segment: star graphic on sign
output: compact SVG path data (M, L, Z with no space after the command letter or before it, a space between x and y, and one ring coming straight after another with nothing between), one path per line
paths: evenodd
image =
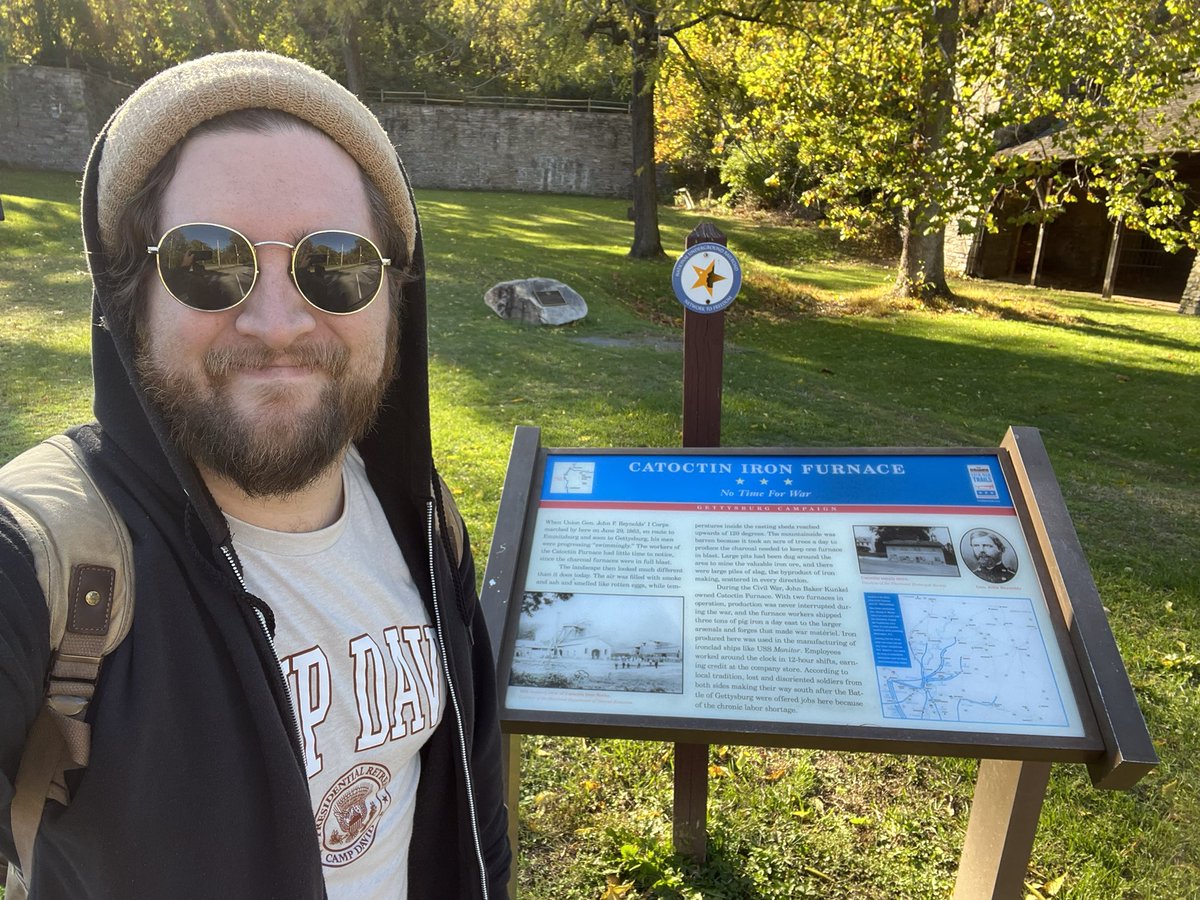
M789 478L784 480L784 484L787 486L791 486L793 484L793 480Z
M743 479L739 477L739 478L736 479L735 483L739 485L745 484L744 483L744 479Z
M764 478L760 479L760 484L765 485L769 484L768 479Z
M692 266L698 276L696 281L692 286L693 289L703 287L706 289L709 296L713 297L713 287L716 282L726 279L726 276L720 275L714 272L716 259L710 261L706 268L694 265Z

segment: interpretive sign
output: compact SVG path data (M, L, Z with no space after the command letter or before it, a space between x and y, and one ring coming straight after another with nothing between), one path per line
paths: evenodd
M511 838L516 846L521 732L675 741L675 847L697 859L704 859L706 743L740 743L980 758L978 778L954 894L955 900L997 900L1020 893L1053 761L1086 762L1096 787L1127 790L1159 763L1037 429L1010 427L999 448L840 450L597 450L540 448L537 428L517 428L481 594L501 688Z
M802 450L540 450L529 463L530 494L520 536L521 564L513 579L498 653L504 721L509 730L836 747L918 740L921 752L979 756L1001 747L1005 758L1093 759L1103 748L1058 602L1051 602L1043 549L1029 537L1022 498L1013 492L1007 453L999 449L808 452Z

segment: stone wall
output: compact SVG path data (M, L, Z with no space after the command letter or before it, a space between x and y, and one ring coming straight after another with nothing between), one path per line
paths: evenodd
M617 197L630 196L631 128L628 115L578 111L380 103L371 105L400 151L415 187L557 193ZM76 70L14 65L0 70L0 164L76 172L81 171L96 133L132 87Z
M459 106L428 106L404 104L371 104L400 152L415 187L481 190L501 190L623 197L630 196L631 125L625 114Z
M1179 309L1180 314L1200 315L1200 253L1196 254L1185 288L1183 292Z
M963 230L965 224L961 221L956 221L948 224L945 234L944 245L944 260L945 270L948 275L962 276L975 274L969 270L971 262L972 249L977 236L974 232L969 233Z
M134 88L88 72L37 66L10 65L0 69L0 162L12 165L75 172L81 172L95 136L113 110Z

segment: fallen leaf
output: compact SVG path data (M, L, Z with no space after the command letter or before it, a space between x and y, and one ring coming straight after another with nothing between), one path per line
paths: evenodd
M626 896L633 887L633 883L619 883L615 876L609 875L605 891L601 896L601 900L620 900Z
M803 871L830 882L835 881L831 876L812 867L808 866L804 866Z
M1047 895L1052 897L1057 895L1064 885L1067 873L1063 872L1060 876L1045 883L1042 887L1042 891Z

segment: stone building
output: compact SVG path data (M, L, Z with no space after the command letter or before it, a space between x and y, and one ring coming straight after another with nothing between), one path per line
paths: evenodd
M997 196L992 214L1001 229L993 234L981 229L967 234L951 225L946 234L946 268L949 273L1072 289L1180 302L1180 312L1200 314L1200 259L1195 251L1186 247L1171 254L1154 238L1109 219L1104 204L1090 201L1081 194L1044 225L1034 222L1015 224L1013 218L1037 208L1037 199L1031 194ZM1161 111L1161 124L1148 129L1147 147L1159 147L1189 106L1200 100L1200 83L1189 88L1179 99L1147 117L1153 121ZM1194 210L1200 193L1200 135L1193 145L1174 150L1177 177L1190 195L1188 211ZM1006 155L1015 155L1037 160L1052 160L1066 170L1076 165L1076 160L1056 144L1052 133L1002 151Z

